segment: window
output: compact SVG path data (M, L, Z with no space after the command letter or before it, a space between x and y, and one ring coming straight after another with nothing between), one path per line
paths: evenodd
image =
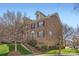
M26 29L30 29L30 24L27 24L26 27Z
M42 21L38 23L38 27L43 27L44 25L44 21Z
M34 29L35 28L35 24L31 24L31 29Z
M37 19L40 19L39 15L37 13Z
M35 31L32 31L31 34L32 39L35 39Z
M27 29L28 27L26 24L25 28Z
M34 34L36 32L32 31L31 33Z
M50 30L49 32L49 36L52 36L52 32Z
M45 32L43 31L39 31L41 32L38 32L37 36L38 34L38 37L44 37L45 36Z

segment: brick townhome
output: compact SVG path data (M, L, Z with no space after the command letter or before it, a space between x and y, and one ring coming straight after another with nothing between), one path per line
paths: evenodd
M28 20L28 22L26 24L26 29L27 27L26 31L26 35L27 39L25 40L36 40L37 42L37 46L47 45L48 46L55 46L59 44L59 36L61 40L61 42L63 42L62 31L62 25L58 14L56 13L54 13L54 14L50 16L46 16L42 13L39 11L37 11L36 14L36 20ZM62 44L63 46L63 43Z

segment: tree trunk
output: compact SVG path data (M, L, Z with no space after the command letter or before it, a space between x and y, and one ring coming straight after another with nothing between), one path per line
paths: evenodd
M62 44L61 40L62 41L61 36L59 36L59 37L59 54L61 54Z
M61 41L60 39L59 46L59 54L61 54Z
M14 44L15 42L15 53L17 50L17 44L15 40Z

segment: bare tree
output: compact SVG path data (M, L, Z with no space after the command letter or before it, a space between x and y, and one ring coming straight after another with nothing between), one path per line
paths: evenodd
M66 40L67 41L71 41L73 39L68 37L73 37L74 33L75 33L74 28L71 27L66 24L64 24L63 27L63 37L65 45L64 43L65 47L67 44Z
M17 44L16 43L20 41L21 38L22 40L22 36L21 33L22 35L21 31L23 31L22 27L23 27L21 23L22 19L23 21L22 17L22 13L20 12L18 12L16 13L8 10L6 13L4 13L2 18L1 18L5 24L7 32L6 38L4 39L8 40L11 39L9 40L14 41L15 45L15 51L17 51ZM6 33L6 32L5 31L5 33ZM19 37L19 35L20 35L20 36Z
M67 38L73 34L74 34L74 29L66 24L64 24L63 27L63 39L66 39Z

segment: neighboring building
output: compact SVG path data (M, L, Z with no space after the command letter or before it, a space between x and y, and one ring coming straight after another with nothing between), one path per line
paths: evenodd
M65 40L66 42L66 47L73 48L73 44L72 40Z
M66 47L73 48L71 49L78 48L79 48L79 36L76 35L75 34L71 40L66 40Z
M60 21L59 15L56 13L50 16L46 16L42 13L39 11L37 11L36 14L36 20L30 20L27 22L26 20L26 29L27 27L26 31L26 35L27 39L25 40L36 40L37 42L37 46L41 47L41 46L45 45L49 47L50 46L56 46L57 45L58 47L59 43L59 40L61 40L63 46L63 40L62 29L62 25Z
M74 36L73 39L73 47L78 48L79 48L79 36Z

